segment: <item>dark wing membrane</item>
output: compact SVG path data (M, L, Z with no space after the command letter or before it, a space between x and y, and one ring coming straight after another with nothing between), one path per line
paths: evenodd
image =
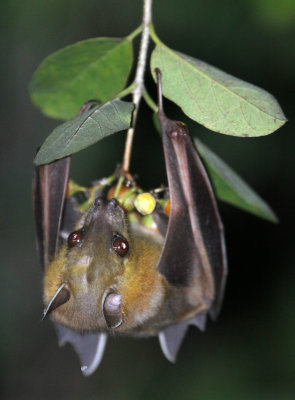
M71 232L74 231L77 223L82 214L79 210L79 204L75 197L71 196L72 197L67 197L64 205L64 209L62 217L61 228L60 226L61 234L61 238L62 242L66 239Z
M192 276L192 271L196 264L200 265L200 260L195 260L199 257L199 253L196 249L191 223L191 218L181 182L182 176L173 145L167 135L164 129L162 135L169 189L171 205L168 226L165 243L158 267L159 271L163 274L170 283L176 286L189 286Z
M48 164L37 166L35 169L33 184L33 203L38 250L42 267L46 269L53 258L57 250L58 238L67 186L69 177L70 157L67 157Z
M161 348L166 358L171 362L176 362L177 353L186 334L187 330L190 325L194 325L198 327L201 331L205 331L206 319L206 313L201 313L191 318L173 325L169 326L160 332L159 332L158 336Z
M104 333L86 333L82 334L75 331L59 324L55 323L55 325L58 337L58 342L60 346L64 346L66 343L70 343L74 348L79 357L81 364L81 369L84 375L87 376L91 375L96 369L100 363L102 359L107 339L107 335Z
M41 172L40 167L35 167L34 171L33 182L33 205L34 217L35 227L37 242L37 248L42 269L44 269L44 241L43 218L42 204L41 187Z
M214 194L208 177L204 167L189 135L184 135L183 139L179 145L178 141L174 142L174 149L177 157L183 193L186 200L185 204L188 210L193 234L195 239L196 247L201 253L205 252L208 257L202 257L205 265L205 258L207 258L213 275L215 287L215 297L209 313L214 320L217 316L222 302L227 272L227 267L225 243L223 226L219 214Z
M168 218L161 207L157 204L156 208L152 215L153 215L153 218L156 223L158 229L160 233L164 238L166 235L168 224Z
M159 99L159 111L158 116L160 121L171 204L170 214L167 233L164 246L158 266L159 270L171 284L178 286L188 286L193 276L208 276L213 275L215 290L214 300L211 306L210 314L213 319L217 316L222 300L226 278L227 268L224 235L223 228L210 182L202 163L194 146L185 124L167 119L163 111L161 85L158 81ZM206 281L199 284L206 285Z

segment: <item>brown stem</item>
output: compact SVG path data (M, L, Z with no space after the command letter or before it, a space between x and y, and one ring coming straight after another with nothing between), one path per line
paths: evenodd
M139 107L144 88L144 75L146 66L148 45L149 41L149 25L152 21L152 0L144 0L143 13L142 29L142 33L139 54L135 78L135 83L136 87L133 91L133 95L132 100L134 104L134 109L133 113L131 126L127 132L127 136L126 140L122 166L122 171L127 174L129 173L130 163L132 148L135 126Z

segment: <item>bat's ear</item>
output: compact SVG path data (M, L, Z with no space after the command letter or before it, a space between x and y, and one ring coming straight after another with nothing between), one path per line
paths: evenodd
M160 69L156 69L158 92L158 116L161 126L163 147L165 159L171 205L166 238L158 265L158 269L165 277L170 284L184 289L190 304L194 303L196 310L207 310L213 319L217 316L222 301L227 272L225 245L223 226L219 214L214 193L205 169L195 148L187 128L184 123L168 119L165 114L163 108L161 77Z
M207 319L206 313L200 313L192 318L191 318L179 323L170 326L166 328L158 334L160 344L163 352L165 356L169 361L174 363L176 360L177 354L189 326L190 325L194 325L198 327L201 331L205 331L206 317Z
M73 330L59 324L55 323L55 325L58 337L58 344L63 347L67 342L71 344L74 348L79 357L81 364L81 370L84 375L87 376L91 375L96 369L99 365L102 359L107 339L107 335L104 333L87 333L81 334Z
M69 290L65 287L65 283L63 283L57 290L44 311L43 318L41 319L44 319L53 311L60 306L64 304L68 301L69 301L71 295Z
M37 166L35 170L33 182L33 202L38 251L42 267L46 269L53 258L56 252L58 244L58 237L60 228L69 176L70 162L70 156L45 165Z

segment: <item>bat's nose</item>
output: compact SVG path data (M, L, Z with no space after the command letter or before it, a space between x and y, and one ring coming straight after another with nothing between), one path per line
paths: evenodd
M100 208L104 207L106 204L108 202L101 197L97 197L94 201L94 204L95 208L99 209Z
M114 209L118 207L119 205L118 201L114 198L111 198L111 200L109 200L108 207L112 208Z

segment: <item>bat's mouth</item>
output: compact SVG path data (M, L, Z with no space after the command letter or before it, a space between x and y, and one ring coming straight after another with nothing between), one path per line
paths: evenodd
M102 301L102 313L105 321L108 328L112 329L116 329L121 325L123 321L122 304L122 295L116 292L112 289L108 289L104 294Z

